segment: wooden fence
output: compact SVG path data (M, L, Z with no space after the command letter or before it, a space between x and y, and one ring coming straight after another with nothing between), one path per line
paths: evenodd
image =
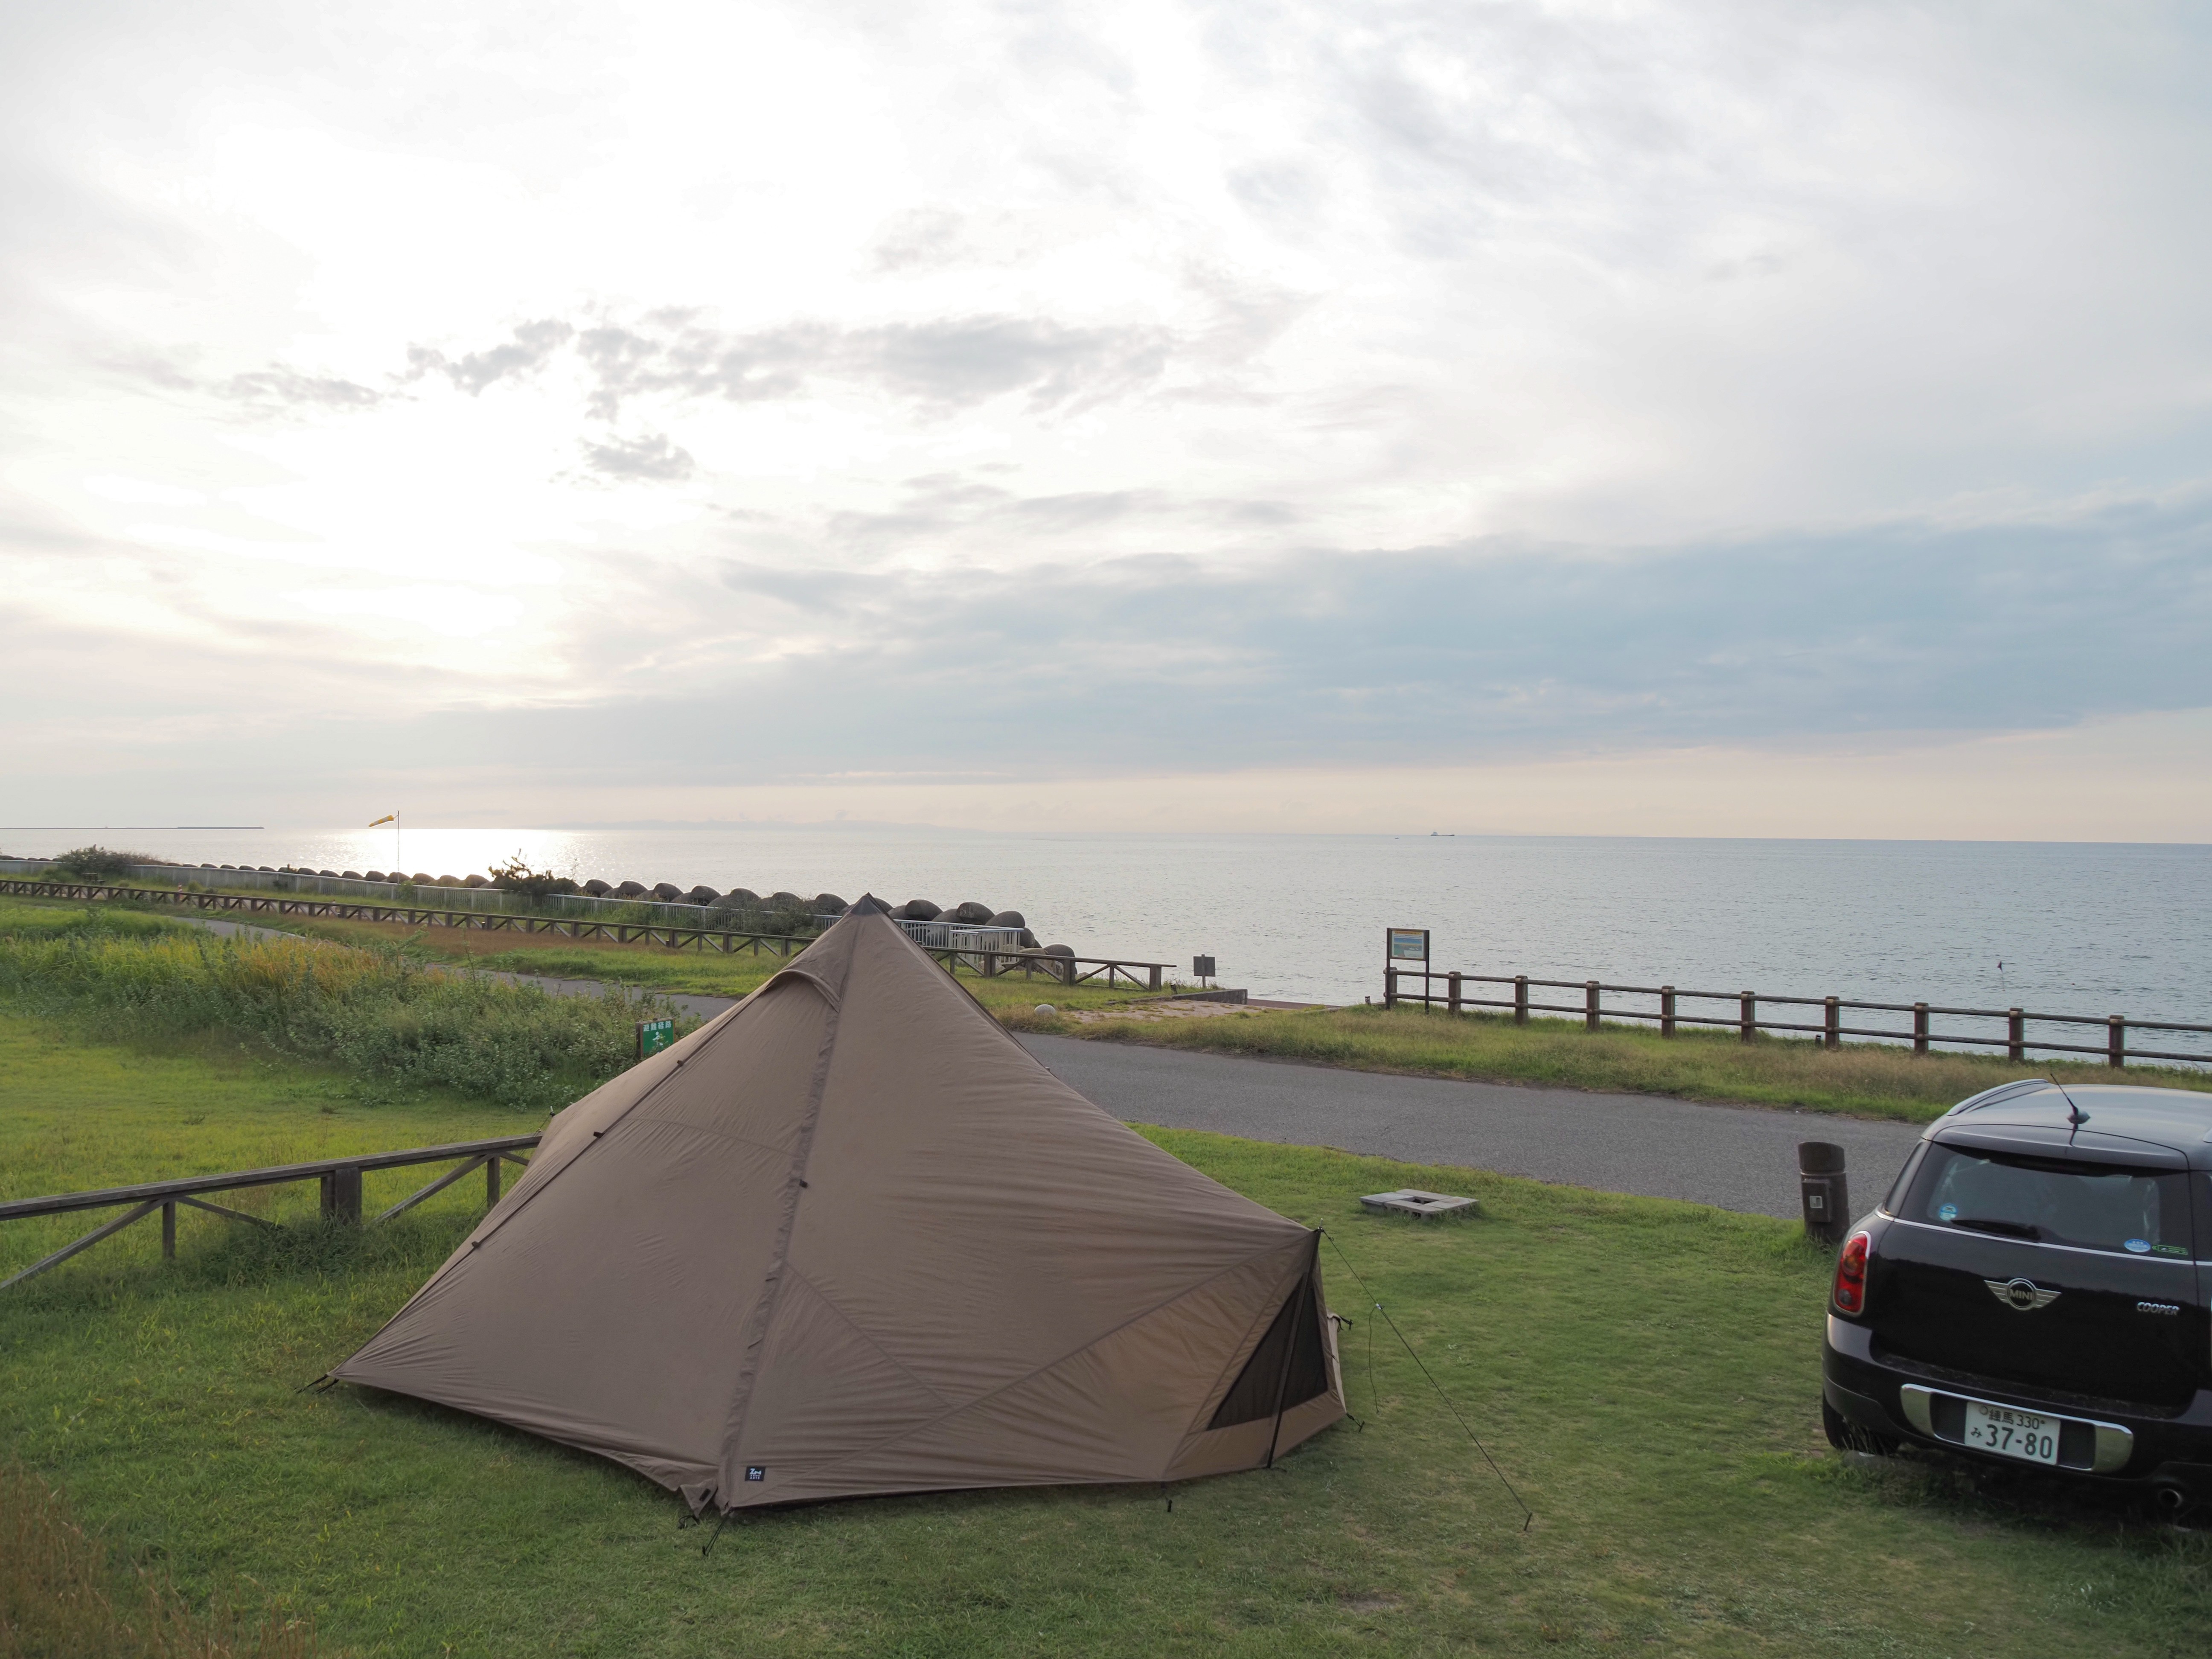
M771 955L787 958L813 941L810 938L639 922L620 922L491 911L459 910L276 893L228 893L99 884L0 878L0 894L86 902L132 900L215 912L291 915L552 934L714 951L727 955ZM1018 973L1072 986L1098 980L1158 991L1168 964L1123 959L1077 957L1030 951L998 951L924 946L941 964L994 977Z
M1847 1037L1910 1043L1918 1054L1938 1044L2003 1048L2011 1061L2023 1061L2031 1051L2102 1056L2114 1068L2135 1060L2212 1063L2212 1051L2179 1052L2139 1047L2130 1037L2143 1031L2212 1035L2212 1025L2132 1019L2124 1015L2094 1016L2033 1013L2017 1007L2001 1010L1856 1000L1832 996L1816 998L1681 990L1673 986L1650 987L1436 971L1394 966L1385 968L1384 1006L1414 1005L1457 1013L1472 1010L1510 1010L1516 1023L1525 1024L1532 1013L1580 1014L1591 1032L1605 1020L1655 1023L1662 1036L1674 1036L1678 1025L1733 1028L1749 1043L1762 1031L1810 1036L1832 1050ZM2098 1030L2102 1042L2050 1041L2029 1033L2035 1025ZM2003 1022L2003 1036L1934 1028L1937 1018ZM1910 1015L1910 1028L1858 1023L1868 1014ZM1530 993L1579 991L1580 1003L1534 1002ZM1682 1003L1734 1005L1726 1014L1681 1011ZM1637 1007L1604 1001L1607 996L1656 999L1656 1006ZM1818 1011L1818 1018L1771 1018L1763 1010ZM1468 994L1468 987L1511 987L1510 997ZM1408 981L1419 981L1419 991L1407 989Z
M459 1159L457 1167L373 1218L379 1223L401 1213L481 1167L487 1170L487 1206L500 1200L502 1164L528 1164L522 1153L535 1146L541 1137L532 1133L167 1181L128 1187L0 1202L0 1221L129 1206L126 1212L0 1282L0 1291L44 1272L160 1210L164 1257L174 1257L178 1206L187 1206L251 1225L271 1226L264 1218L205 1200L204 1194L316 1180L321 1184L321 1211L325 1216L360 1225L364 1172Z
M1158 992L1163 988L1163 975L1170 964L1121 959L1091 958L1026 951L1007 952L924 946L929 955L951 972L963 968L984 977L1006 976L1018 972L1026 978L1043 977L1069 987L1100 981L1109 987L1124 982L1133 988Z

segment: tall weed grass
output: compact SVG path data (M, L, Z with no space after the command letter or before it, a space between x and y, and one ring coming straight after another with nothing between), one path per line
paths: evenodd
M556 1108L623 1069L635 1055L635 1022L669 1012L661 1000L617 990L603 996L566 997L421 963L387 946L355 947L312 940L218 939L194 932L137 933L104 926L0 935L0 999L27 1011L96 1024L106 1036L234 1030L294 1054L335 1060L387 1087L447 1086L516 1108Z
M219 1607L197 1614L168 1583L153 1573L127 1573L111 1564L105 1542L75 1522L61 1495L44 1481L19 1469L0 1469L0 1659L310 1659L319 1650L311 1625L271 1613L253 1620Z

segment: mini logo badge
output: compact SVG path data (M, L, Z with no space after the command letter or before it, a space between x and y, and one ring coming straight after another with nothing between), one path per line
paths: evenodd
M747 1466L744 1474L744 1480L748 1482L759 1482L765 1480L766 1470L764 1466Z
M2026 1311L2039 1310L2046 1306L2063 1293L2058 1291L2040 1288L2027 1278L2015 1278L2008 1281L1988 1279L1983 1281L1996 1298L2016 1310Z

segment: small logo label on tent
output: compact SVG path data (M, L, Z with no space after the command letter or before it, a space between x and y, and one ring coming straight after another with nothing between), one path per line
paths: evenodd
M745 1470L744 1480L748 1482L764 1481L766 1472L764 1466L748 1466Z

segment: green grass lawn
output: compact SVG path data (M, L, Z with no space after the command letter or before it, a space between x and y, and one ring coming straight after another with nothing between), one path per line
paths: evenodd
M1256 1655L1658 1650L1726 1654L2191 1654L2212 1641L2212 1553L2205 1539L2064 1498L2032 1480L1973 1482L1937 1464L1850 1467L1822 1443L1814 1405L1825 1259L1783 1224L1694 1207L1186 1133L1148 1131L1164 1146L1283 1212L1327 1226L1538 1513L1530 1529L1331 1249L1322 1255L1332 1306L1356 1318L1344 1350L1352 1404L1368 1426L1340 1425L1271 1470L1158 1490L1046 1490L848 1502L744 1517L704 1554L677 1500L622 1469L461 1415L360 1390L296 1391L372 1332L460 1237L483 1195L471 1181L393 1228L357 1235L304 1224L275 1236L202 1217L166 1266L144 1227L0 1297L0 1439L27 1469L55 1481L125 1559L172 1571L190 1594L313 1613L326 1649L365 1655ZM362 1108L332 1071L233 1047L154 1054L0 1015L0 1188L7 1194L501 1132L517 1115L451 1097ZM1366 1216L1357 1194L1407 1182L1479 1194L1481 1218L1430 1224ZM47 1247L32 1223L0 1225L0 1272Z
M1668 1039L1646 1028L1610 1024L1590 1034L1577 1021L1538 1018L1518 1027L1508 1017L1359 1007L1290 1012L1257 1011L1208 1019L1081 1023L1012 1010L1000 1017L1018 1029L1103 1041L1121 1041L1299 1060L1357 1069L1673 1096L1697 1100L1802 1109L1913 1121L1930 1121L1962 1098L2002 1082L2033 1075L2086 1084L2121 1082L2212 1091L2212 1073L2135 1065L2118 1072L2102 1065L1943 1052L1917 1055L1904 1046L1853 1042L1831 1052L1815 1042L1765 1036L1748 1045L1731 1032L1688 1031Z

